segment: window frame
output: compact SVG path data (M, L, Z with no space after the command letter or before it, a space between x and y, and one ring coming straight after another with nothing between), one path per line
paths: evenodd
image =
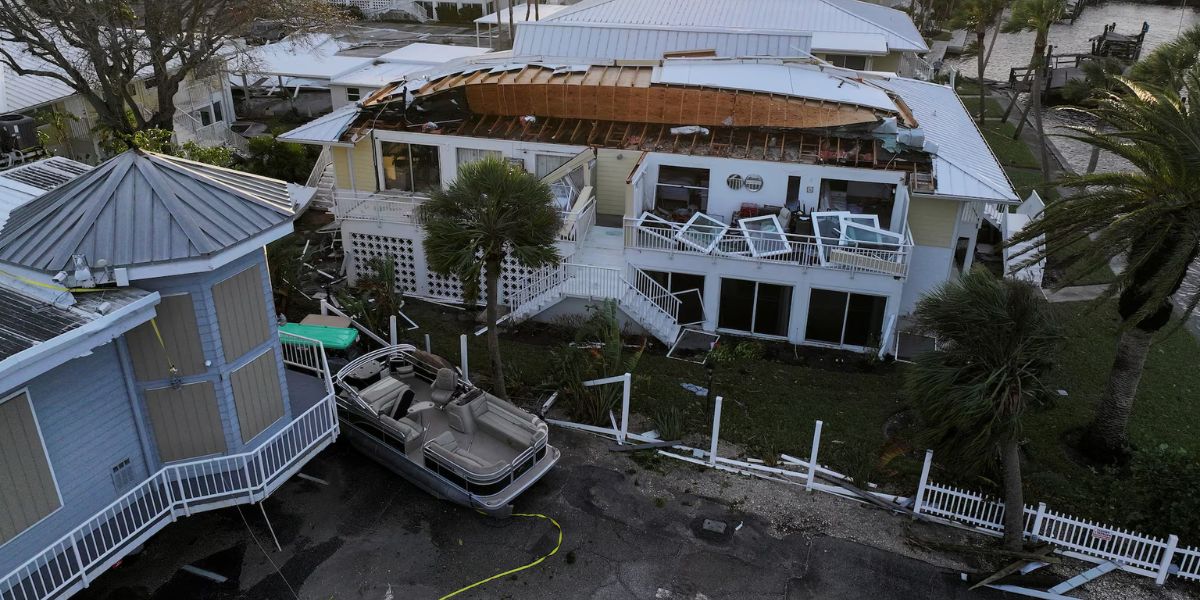
M767 339L788 340L792 326L792 305L795 300L796 286L792 284L721 276L720 285L718 313L716 317L717 323L717 331L729 332L739 334L747 334ZM721 327L721 314L725 307L720 297L724 295L725 281L739 281L752 283L755 287L751 304L750 329L745 330L726 327ZM783 334L777 334L763 333L756 331L758 324L759 301L761 288L763 284L789 290L788 297L787 322Z
M443 149L442 145L403 141L380 139L376 142L377 156L377 175L381 190L391 190L413 194L429 195L432 191L443 188L442 159L441 153ZM401 189L389 186L385 167L384 160L389 155L385 153L383 146L388 144L405 146L408 168L408 189ZM413 167L413 156L412 149L413 145L430 149L437 160L437 183L427 190L417 190L415 174Z
M27 385L4 396L0 396L0 406L23 395L29 407L33 422L50 475L53 482L58 503L58 507L48 513L8 539L0 543L0 548L3 548L27 533L65 508L65 503L55 469L47 448L44 434L33 401L33 396Z
M851 301L853 296L860 296L883 300L882 317L886 325L888 305L892 299L888 296L841 289L810 287L805 319L804 342L828 347L843 348L865 348L865 346L846 343L846 332ZM812 304L812 294L817 291L835 293L844 295L844 301L841 308L842 316L838 342L831 342L809 338L809 322L811 318Z
M358 86L352 87L346 87L346 97L349 102L359 102L362 98L362 88Z

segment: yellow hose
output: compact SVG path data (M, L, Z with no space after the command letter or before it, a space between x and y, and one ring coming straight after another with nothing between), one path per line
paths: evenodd
M557 553L561 546L563 539L563 531L557 520L541 514L514 513L510 516L517 517L539 518L549 521L558 531L558 538L555 547L547 554L530 563L497 574L471 584L446 595L442 596L439 600L445 600L461 593L495 580L536 566Z

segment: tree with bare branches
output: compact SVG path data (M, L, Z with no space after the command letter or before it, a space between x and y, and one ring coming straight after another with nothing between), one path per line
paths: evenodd
M324 0L0 0L0 61L18 75L33 75L56 79L72 87L95 109L100 123L118 136L131 140L134 132L155 128L171 130L175 112L174 97L189 76L203 77L218 70L227 54L238 51L234 40L244 34L256 19L280 20L290 31L305 32L342 25L347 18L340 8ZM149 106L138 105L131 82L141 79L153 90L157 101Z

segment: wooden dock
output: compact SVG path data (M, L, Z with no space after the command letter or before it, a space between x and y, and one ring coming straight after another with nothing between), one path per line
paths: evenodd
M1128 64L1135 61L1139 58L1149 26L1144 22L1140 31L1135 34L1124 34L1116 32L1116 23L1105 26L1102 33L1090 39L1091 44L1090 53L1067 53L1055 54L1053 46L1048 46L1043 69L1042 95L1044 100L1058 95L1070 82L1086 78L1084 66L1087 62L1112 58ZM1016 67L1010 69L1009 84L1016 92L1028 92L1032 87L1034 67Z

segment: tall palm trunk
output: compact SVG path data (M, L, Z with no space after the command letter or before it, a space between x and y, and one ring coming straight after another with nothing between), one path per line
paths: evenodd
M515 41L515 34L514 11L513 0L508 0L508 10L509 32L508 36L509 46L511 48Z
M1028 115L1036 103L1040 109L1040 98L1042 69L1046 61L1046 43L1040 32L1035 40L1033 57L1030 64L1031 68L1028 75L1031 79L1030 98L1022 112L1013 135L1014 140L1019 139L1024 127L1028 121ZM1014 104L1019 93L1014 95ZM1008 108L1011 112L1012 105Z
M1096 407L1096 413L1083 438L1083 449L1090 456L1105 463L1119 461L1128 451L1127 428L1137 390L1154 333L1135 326L1122 331L1118 340L1116 356L1109 374L1108 384Z
M1021 471L1020 449L1015 435L1005 442L1001 449L1002 457L1004 500L1005 505L1004 524L1004 547L1009 550L1016 551L1021 550L1023 544L1024 522L1024 500Z
M1048 148L1044 128L1042 112L1042 91L1044 80L1044 65L1035 70L1035 78L1031 94L1031 103L1034 116L1034 120L1043 181L1049 183L1051 178Z
M1135 323L1131 323L1138 309L1146 300L1144 288L1159 266L1178 250L1178 237L1173 240L1156 246L1152 240L1134 240L1130 254L1134 256L1149 255L1142 263L1135 267L1130 284L1121 294L1118 304L1119 314L1127 326L1118 339L1117 351L1105 390L1097 404L1095 415L1081 441L1081 449L1094 460L1105 462L1118 462L1127 458L1129 451L1128 424L1153 335L1170 322L1174 308L1169 298L1164 300L1155 312ZM1174 283L1171 293L1178 292L1186 275L1186 271ZM1190 265L1197 257L1194 249L1186 262Z
M488 257L485 265L486 271L485 275L486 297L487 343L492 365L493 385L493 393L500 398L508 400L505 384L503 364L500 350L497 323L498 319L498 299L499 277L501 266L501 259L494 257Z

